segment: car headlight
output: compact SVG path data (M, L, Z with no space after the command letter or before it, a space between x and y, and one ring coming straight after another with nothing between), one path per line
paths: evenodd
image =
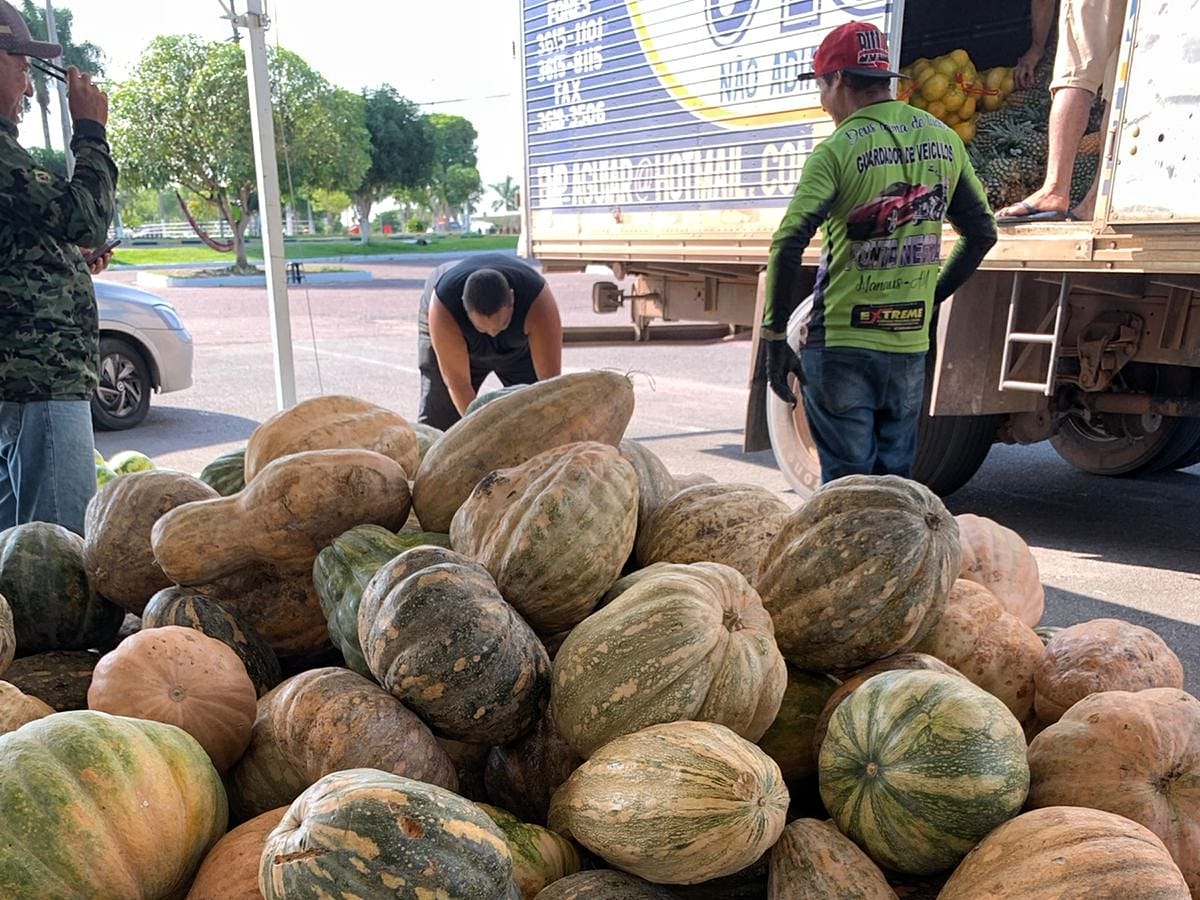
M174 308L167 304L155 304L154 308L165 321L170 329L177 330L185 329L182 321Z

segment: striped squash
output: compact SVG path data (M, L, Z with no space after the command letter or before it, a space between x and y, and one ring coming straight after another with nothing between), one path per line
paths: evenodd
M818 757L820 794L839 829L866 850L875 862L901 872L924 874L950 869L992 829L1018 813L1027 795L1029 776L1024 735L1021 726L1001 701L961 677L926 671L889 671L868 679L836 707Z
M203 482L213 488L221 496L230 496L245 488L245 472L244 468L245 446L223 453L204 466L197 477Z
M516 466L546 450L574 441L594 441L617 446L633 413L634 399L632 383L626 376L610 371L590 371L556 376L490 402L453 425L430 448L421 461L413 483L413 509L424 529L437 532L448 532L453 515L482 477L494 469Z
M359 768L331 773L315 783L297 798L264 845L259 874L259 887L266 900L329 897L459 897L477 900L506 900L514 896L511 855L503 833L479 807L441 787L372 769Z
M1192 897L1183 876L1160 840L1145 827L1111 812L1060 805L1031 811L1005 822L988 835L960 863L937 897L941 900L1066 900L1070 898L1111 898L1115 900L1188 900Z
M553 795L548 826L574 839L612 865L655 883L693 884L737 872L753 863L774 844L784 827L789 796L777 765L763 752L722 725L703 722L669 722L617 738L597 750Z
M619 575L632 550L637 527L637 475L614 447L596 442L576 442L549 449L512 468L495 470L483 477L453 517L449 530L452 547L481 564L492 574L502 595L541 636L568 630L584 619Z
M556 655L552 667L551 709L554 720L564 738L584 758L612 739L664 721L691 720L721 723L752 742L759 739L776 717L787 683L786 665L774 641L771 620L748 581L735 569L716 563L671 564L638 581L571 631Z
M675 895L666 889L624 872L607 869L593 869L571 875L553 883L537 895L537 900L676 900Z
M182 896L208 850L227 829L227 799L221 780L202 747L181 729L166 724L82 710L48 715L0 738L0 895L23 900L120 900Z
M544 888L553 882L579 871L582 867L582 860L576 847L563 837L536 824L524 822L506 810L485 803L476 803L478 807L486 813L503 833L513 859L513 877L526 900L532 900Z
M782 527L791 509L775 493L760 486L748 484L713 483L696 485L680 490L664 501L653 515L641 525L636 542L636 558L642 567L657 562L690 563L704 561L722 563L738 570L748 579L755 578L771 542Z
M358 611L363 589L382 565L407 550L420 545L449 546L449 536L420 531L395 533L379 525L365 524L350 529L336 538L318 554L313 566L312 579L333 643L341 652L348 668L370 678L370 670L363 655L358 634Z
M813 819L802 818L791 821L769 854L768 900L895 900L897 896L878 867L861 849L829 823Z
M817 671L835 671L854 668L912 648L937 622L962 562L956 523L939 498L924 485L896 476L850 475L825 484L788 517L767 552L755 585L774 620L777 640L785 658L801 668Z
M499 744L511 741L532 728L544 708L550 683L548 655L536 635L501 595L489 573L477 563L453 551L423 545L403 553L380 568L363 591L359 609L359 633L366 662L379 684L423 718L438 735L468 742Z

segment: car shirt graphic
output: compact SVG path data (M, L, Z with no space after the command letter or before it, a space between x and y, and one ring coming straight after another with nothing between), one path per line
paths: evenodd
M892 235L901 225L931 221L942 222L947 204L945 183L939 183L933 186L895 182L890 185L877 197L853 209L846 218L846 236L852 241Z

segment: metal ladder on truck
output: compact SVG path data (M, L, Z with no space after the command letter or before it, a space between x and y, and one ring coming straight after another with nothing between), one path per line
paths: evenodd
M1061 340L1071 286L1071 276L1063 274L1056 305L1045 313L1035 331L1016 331L1018 323L1025 320L1022 314L1023 287L1026 273L1017 271L1014 275L1006 328L999 382L999 391L1020 391L1041 393L1048 397L1053 393ZM1013 376L1029 358L1036 346L1048 346L1049 350L1045 379L1041 382L1018 379ZM1021 353L1016 352L1017 347L1025 347Z

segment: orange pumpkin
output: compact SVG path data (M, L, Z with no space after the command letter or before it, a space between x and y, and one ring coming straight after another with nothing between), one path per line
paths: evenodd
M226 833L212 848L202 862L185 900L261 900L262 895L258 885L258 872L262 853L267 837L289 811L286 805L261 814Z
M1043 643L1032 628L1007 611L1001 601L987 589L973 582L960 578L952 586L945 611L935 628L916 646L915 650L935 656L965 675L973 683L1000 699L1020 722L1025 722L1031 717L1034 704L1034 673L1043 654Z
M1150 629L1117 619L1101 618L1078 623L1055 634L1047 643L1035 673L1035 710L1038 718L1047 724L1055 722L1076 702L1095 692L1116 690L1135 691L1158 687L1183 688L1183 672L1180 660L1160 636Z
M9 682L0 681L0 735L13 731L29 722L52 714L55 710L39 698L25 693Z
M1073 705L1056 723L1047 727L1031 742L1028 755L1031 778L1028 807L1086 806L1118 814L1141 824L1161 839L1183 874L1194 897L1200 896L1200 701L1184 691L1168 688L1154 688L1136 692L1110 691L1093 694Z
M88 692L89 709L176 725L192 735L208 753L218 771L225 772L248 747L257 709L257 693L239 657L229 646L188 627L166 626L137 632L98 662Z
M1044 593L1036 560L1025 541L1014 531L988 518L972 514L955 515L962 549L962 565L960 577L984 586L999 598L1009 612L1031 627L1040 622L1044 609Z

